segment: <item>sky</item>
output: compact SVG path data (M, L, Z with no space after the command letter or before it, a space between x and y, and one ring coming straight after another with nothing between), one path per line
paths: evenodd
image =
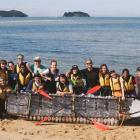
M12 10L14 9L19 10L26 13L27 14L32 17L44 17L48 16L52 17L52 16L56 17L58 16L62 16L64 12L71 11L81 11L89 13L92 16L110 16L119 17L130 16L135 17L139 16L140 18L140 0L0 0L0 10Z

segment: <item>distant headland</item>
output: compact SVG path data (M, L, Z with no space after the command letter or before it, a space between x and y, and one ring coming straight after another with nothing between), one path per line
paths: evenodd
M29 16L24 13L20 11L15 10L5 11L0 10L0 17L27 17Z
M90 15L89 14L84 12L79 11L77 12L65 12L63 16L64 17L90 17Z

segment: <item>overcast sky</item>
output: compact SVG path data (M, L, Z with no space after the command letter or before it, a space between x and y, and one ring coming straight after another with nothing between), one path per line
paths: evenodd
M30 16L62 16L65 11L83 11L88 13L92 16L140 16L140 0L0 0L0 10L9 10L13 9L20 10L26 13Z

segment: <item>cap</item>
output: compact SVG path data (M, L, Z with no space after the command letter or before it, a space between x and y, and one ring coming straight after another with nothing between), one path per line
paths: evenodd
M34 61L41 61L40 57L39 56L35 56L37 57L34 57Z
M23 56L25 55L19 54L18 53L17 58L21 59L25 57Z
M110 72L110 74L115 73L116 73L115 70L110 70L109 74Z
M72 67L72 71L74 69L79 69L77 65L73 65Z
M137 67L137 71L140 71L140 67Z

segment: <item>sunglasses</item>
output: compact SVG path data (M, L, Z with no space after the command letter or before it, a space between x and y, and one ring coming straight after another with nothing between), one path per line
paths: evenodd
M93 64L91 63L85 63L88 65Z

